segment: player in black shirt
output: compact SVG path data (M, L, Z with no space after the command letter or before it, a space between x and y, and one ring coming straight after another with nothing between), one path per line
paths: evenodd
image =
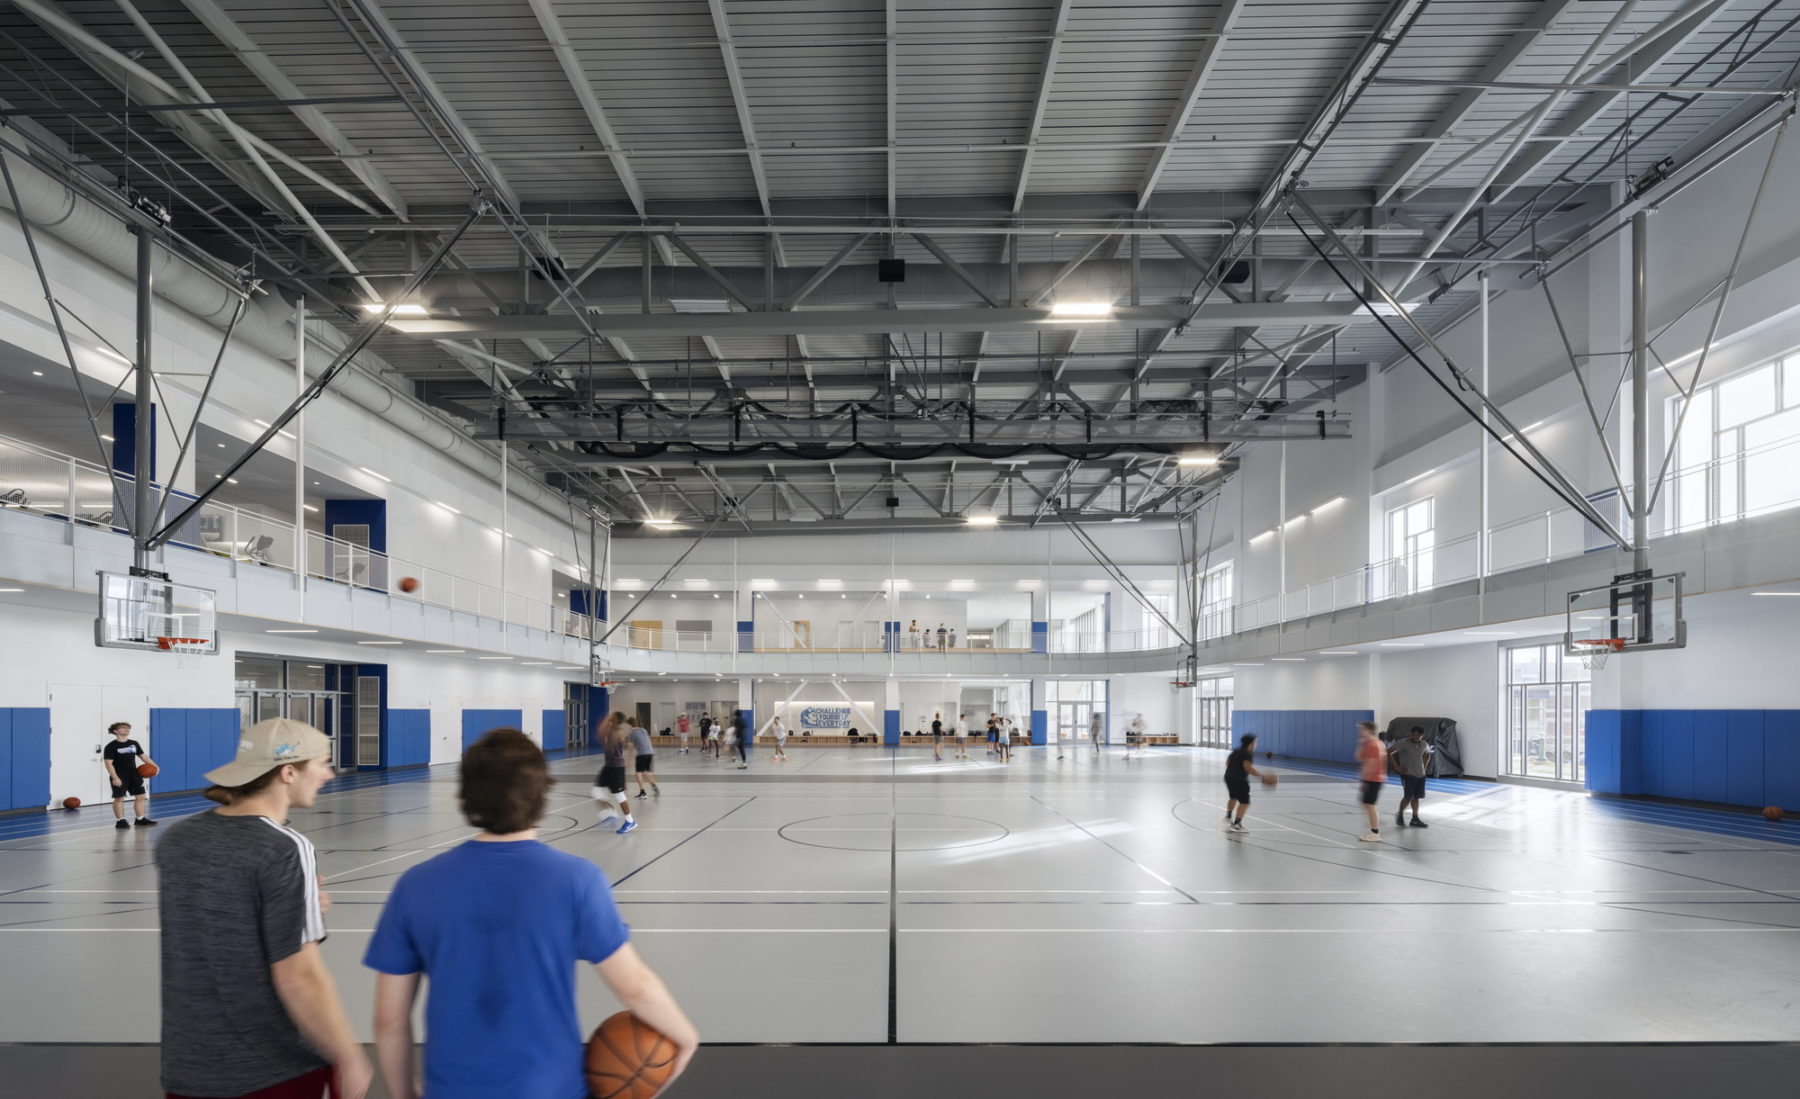
M124 801L127 794L133 795L137 827L156 825L147 815L148 796L144 778L137 771L141 764L155 764L139 743L130 738L131 726L124 722L116 722L108 728L114 739L103 748L103 763L109 776L117 829L127 829L131 827L124 818Z
M1228 755L1224 776L1224 780L1228 793L1225 821L1228 829L1234 832L1248 832L1242 822L1251 800L1249 776L1261 776L1253 764L1256 737L1252 734L1244 734L1240 739L1240 746Z

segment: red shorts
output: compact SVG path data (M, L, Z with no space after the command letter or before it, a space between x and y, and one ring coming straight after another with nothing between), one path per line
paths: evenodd
M326 1066L304 1075L245 1095L237 1099L322 1099L336 1095L331 1067ZM178 1094L165 1092L165 1099L190 1099Z

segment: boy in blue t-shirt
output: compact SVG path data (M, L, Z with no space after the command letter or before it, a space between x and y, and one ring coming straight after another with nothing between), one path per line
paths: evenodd
M634 950L604 874L591 863L538 842L535 827L545 810L550 779L542 752L523 732L496 728L469 748L461 764L459 796L464 814L483 834L406 872L395 886L363 959L376 972L375 1039L381 1071L391 1096L416 1097L411 1016L421 977L431 979L425 1011L424 1095L434 1099L580 1099L588 1094L583 1068L584 1038L574 1001L577 962L592 963L622 1005L673 1041L679 1050L672 1079L682 1073L698 1046L698 1034L661 980Z

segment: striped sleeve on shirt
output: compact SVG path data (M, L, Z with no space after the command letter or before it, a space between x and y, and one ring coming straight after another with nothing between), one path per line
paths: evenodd
M304 908L300 946L313 942L323 942L327 936L320 899L320 891L315 849L308 839L300 833L266 818L261 818L270 826L291 840L296 847L302 879L301 884Z

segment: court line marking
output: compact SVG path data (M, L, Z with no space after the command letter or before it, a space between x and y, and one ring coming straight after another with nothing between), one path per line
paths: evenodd
M1367 928L1312 929L1288 928L1024 928L1008 927L898 928L897 934L1103 934L1108 936L1158 934L1333 935L1362 937L1370 934ZM1756 927L1752 928L1556 928L1434 929L1434 935L1554 934L1800 934L1800 927ZM828 934L889 935L886 928L648 928L632 926L631 935L656 934L782 934L803 935ZM161 927L46 928L36 927L0 927L0 933L94 933L99 934L160 933ZM375 928L333 928L332 934L374 934Z

